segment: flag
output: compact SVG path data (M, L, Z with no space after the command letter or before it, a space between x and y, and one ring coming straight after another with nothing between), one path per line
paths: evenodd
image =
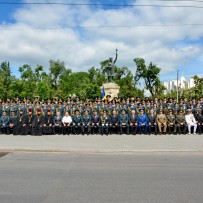
M105 100L106 99L104 87L103 85L102 90L102 100Z

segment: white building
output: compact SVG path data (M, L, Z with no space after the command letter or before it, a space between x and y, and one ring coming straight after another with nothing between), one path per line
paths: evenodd
M166 89L165 93L169 92L178 90L177 89L177 84L179 89L183 89L186 90L195 86L194 81L194 79L192 77L187 80L185 77L181 76L178 80L179 81L175 80L172 80L167 82L163 82L163 85L166 87L167 91Z

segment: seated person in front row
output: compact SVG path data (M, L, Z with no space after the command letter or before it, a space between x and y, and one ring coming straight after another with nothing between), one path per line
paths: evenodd
M148 118L146 114L144 114L144 110L142 109L140 109L139 112L140 112L138 116L138 125L140 133L141 134L147 134L148 126Z
M197 127L199 134L201 134L203 129L203 118L202 111L201 110L197 110L195 117L197 123Z
M100 120L100 116L98 115L98 111L96 110L94 110L94 112L92 116L92 133L95 134L95 133L99 133L99 128Z
M82 120L82 116L80 114L79 110L75 110L75 115L73 117L73 122L72 129L74 134L80 134L81 132Z
M72 117L70 116L68 112L66 112L64 117L62 118L63 128L63 133L64 135L67 134L69 135L71 132L72 121Z
M153 127L154 129L154 133L156 136L157 132L157 126L156 117L155 113L153 109L151 109L148 115L148 119L149 129L149 134L151 134L152 130Z
M186 122L185 117L183 114L183 112L184 111L180 110L178 115L176 115L176 121L179 134L184 133L182 134L186 134L187 126Z
M119 121L120 133L121 135L123 133L123 129L126 129L126 133L129 134L129 120L128 115L127 115L125 110L123 109L119 117Z
M193 134L196 134L197 124L197 123L193 114L191 110L192 109L188 109L188 113L185 115L185 119L188 126L188 134L191 134L191 127L193 126L194 127Z
M129 120L131 131L133 135L136 135L138 126L138 117L135 110L131 110L131 114L129 116Z
M62 122L62 118L63 118L60 113L60 111L57 111L56 114L56 116L54 116L54 122L53 131L54 135L57 131L58 134L61 134L62 132L62 124L63 126Z
M168 111L168 115L166 116L167 118L167 125L169 133L170 135L172 132L172 128L173 130L173 134L176 134L176 119L174 114L173 114L171 109L169 110Z
M50 109L47 109L47 113L44 119L43 132L43 134L48 135L53 134L54 117L51 113Z
M4 111L3 114L0 119L0 126L1 134L7 134L7 132L9 124L9 116L7 115L7 111Z
M113 110L111 115L110 116L110 131L111 135L115 130L115 133L118 133L118 130L119 118L117 114L117 111L115 110Z
M105 110L103 110L103 115L100 116L100 121L101 131L101 135L105 134L104 133L108 136L109 130L110 119L108 115L107 116L107 111Z
M166 134L167 124L167 119L165 114L163 114L163 110L161 109L160 108L159 113L156 118L157 126L158 124L159 134L163 134L162 133ZM162 130L162 126L163 128L163 133Z
M86 133L85 132L86 129L87 135L89 135L91 131L91 117L88 110L85 110L84 115L82 117L82 134Z

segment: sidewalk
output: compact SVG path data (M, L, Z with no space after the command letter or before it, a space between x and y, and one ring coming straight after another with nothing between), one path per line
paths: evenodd
M64 136L62 135L40 136L22 136L4 135L0 135L0 152L24 151L49 152L68 152L73 153L77 152L82 153L102 153L129 152L203 152L203 135L164 135L160 136L150 135L135 135L137 136L129 135L111 135L107 136L95 135L84 136L80 135L69 135Z

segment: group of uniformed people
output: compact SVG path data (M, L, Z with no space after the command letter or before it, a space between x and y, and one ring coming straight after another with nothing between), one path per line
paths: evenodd
M176 99L168 98L150 100L148 97L143 100L139 97L126 99L116 98L112 99L108 97L105 101L98 98L94 101L90 101L87 97L84 101L78 98L73 100L69 96L66 100L58 99L48 100L46 101L36 98L32 101L25 98L22 101L17 98L14 100L6 100L5 102L0 99L0 133L4 134L23 135L28 135L75 134L106 134L106 135L114 133L121 134L138 134L136 133L145 134L158 134L196 133L196 131L201 134L203 129L203 116L202 112L203 108L203 98L187 100L187 98L181 98L179 102L176 102Z

